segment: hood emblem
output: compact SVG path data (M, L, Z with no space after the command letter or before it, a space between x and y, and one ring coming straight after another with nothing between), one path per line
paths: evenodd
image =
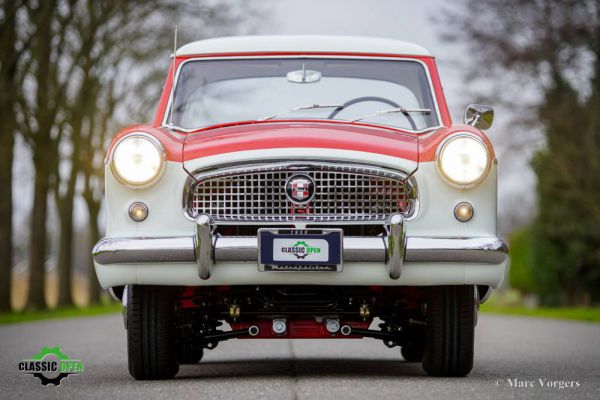
M315 195L316 184L313 178L304 174L297 174L290 177L285 184L286 196L289 201L298 205L303 205L312 201Z

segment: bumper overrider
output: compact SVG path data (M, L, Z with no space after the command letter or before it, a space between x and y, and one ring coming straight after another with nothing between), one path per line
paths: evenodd
M193 235L172 237L104 238L95 245L93 252L94 262L98 265L130 264L195 263L198 269L198 276L203 280L210 280L213 270L219 267L219 262L258 262L258 238L254 236L223 236L213 234L215 225L209 215L199 215L195 221L195 231ZM397 280L401 275L405 263L471 263L479 265L498 265L507 263L508 251L507 247L498 237L456 237L452 238L412 237L406 235L403 216L399 214L392 214L386 224L386 234L382 236L370 237L347 236L343 238L343 263L385 263L390 280Z

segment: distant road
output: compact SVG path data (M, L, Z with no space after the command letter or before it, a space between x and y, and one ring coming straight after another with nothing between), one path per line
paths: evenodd
M112 399L127 398L150 399L160 398L177 399L193 398L236 399L358 399L362 400L411 398L478 399L515 397L520 398L543 397L589 399L600 399L600 324L595 324L526 318L482 315L476 332L476 357L474 370L468 378L438 379L426 377L419 365L403 362L398 349L388 349L380 342L371 339L355 340L272 340L268 341L236 340L222 343L198 365L182 367L176 379L157 382L135 382L127 373L125 332L119 315L107 316L20 324L0 327L0 397L22 399ZM67 377L59 387L43 387L35 376L18 374L17 365L20 360L34 355L44 346L61 346L65 353L84 362L85 373ZM564 389L540 387L539 379L546 381L576 381L580 387ZM523 385L532 380L534 388L510 387L516 378Z

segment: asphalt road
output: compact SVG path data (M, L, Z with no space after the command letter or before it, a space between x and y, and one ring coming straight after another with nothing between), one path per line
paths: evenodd
M390 349L374 339L352 340L268 340L229 340L208 353L199 365L183 366L175 380L155 382L138 382L129 377L127 370L125 332L119 315L110 316L28 323L0 327L0 399L97 398L101 399L134 398L152 399L156 398L249 399L359 399L363 400L404 398L521 398L542 397L600 399L600 324L594 324L514 317L481 316L476 333L476 356L474 370L467 378L429 378L422 371L420 365L403 362L398 348ZM85 373L66 377L59 387L43 386L35 376L20 374L17 370L18 362L39 352L41 346L57 346L71 357L81 359L85 365ZM542 387L540 381L573 381L570 388ZM535 387L513 387L517 379L519 386L527 385Z

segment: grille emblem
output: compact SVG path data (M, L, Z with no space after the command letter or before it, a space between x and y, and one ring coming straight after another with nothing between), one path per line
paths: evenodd
M315 195L315 181L310 176L302 174L298 174L290 177L287 181L285 186L287 199L292 203L301 205L306 204L312 201Z

